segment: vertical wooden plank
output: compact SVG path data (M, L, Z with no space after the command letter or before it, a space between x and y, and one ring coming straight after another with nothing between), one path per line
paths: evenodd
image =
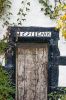
M18 80L17 82L18 76L17 78L18 69L17 71L18 65L18 51L16 47L16 94L15 99L18 100L17 96L18 98L18 83L17 85Z
M25 88L24 84L25 86L25 70L24 72L25 68L25 64L24 66L25 62L25 57L24 50L19 48L18 49L18 70L17 68L18 72L17 70L18 76L18 82L17 80L18 86L18 100L24 100L24 96L25 92L24 93L25 89L23 88Z
M47 44L40 44L42 45L38 44L31 44L33 45L28 44L26 45L22 45L22 47L19 47L17 51L17 56L18 54L17 61L17 69L16 74L17 72L17 78L16 76L17 80L17 85L18 89L17 87L18 100L47 100L47 78L48 80L47 75L47 71L48 55L48 48Z

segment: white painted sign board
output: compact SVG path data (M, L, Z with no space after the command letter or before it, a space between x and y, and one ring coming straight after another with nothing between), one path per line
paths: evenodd
M17 36L24 37L51 37L51 32L17 32Z

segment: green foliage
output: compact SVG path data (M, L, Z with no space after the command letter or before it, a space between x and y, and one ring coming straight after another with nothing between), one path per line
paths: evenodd
M0 40L0 54L5 53L5 49L6 49L8 45L4 40Z
M17 19L17 23L15 22L10 22L10 20L13 14L12 13L11 9L10 9L12 4L12 0L0 0L0 21L2 21L2 25L3 27L6 26L14 26L21 25L21 27L23 23L26 19L26 16L29 11L30 11L30 4L29 0L22 0L21 3L21 7L20 7L18 12L17 13L18 18Z
M6 9L12 8L11 7L11 1L7 0L0 0L0 18L6 13Z
M42 4L43 8L41 8L41 11L44 11L44 14L47 15L52 19L56 19L59 15L59 11L62 10L61 3L62 5L62 3L58 1L59 5L60 6L56 5L54 8L49 2L49 0L39 0L39 4L40 2ZM64 5L65 5L65 4L64 3ZM55 10L52 10L53 9Z
M12 86L10 80L8 76L8 73L3 69L1 65L0 66L0 100L13 100L15 99L11 96L13 96L15 92L15 87Z
M66 100L66 95L63 95L61 99L62 100Z
M9 24L11 15L12 15L11 10L12 1L11 3L12 0L0 0L0 20L2 23L1 22L2 27L10 25Z
M6 26L14 26L21 25L21 27L23 23L26 19L26 16L27 14L30 10L30 4L29 0L22 0L21 5L21 7L20 7L18 12L17 13L18 18L17 19L17 23L15 22L10 22L10 20L13 14L12 13L11 9L10 9L12 4L12 0L0 0L0 20L2 21L2 25L3 27Z
M39 0L39 4L40 2L43 6L43 8L41 8L41 11L45 11L44 12L45 15L49 15L51 19L52 18L55 18L53 17L52 16L52 5L49 4L48 0Z
M26 20L26 16L27 14L30 10L30 4L29 0L22 0L20 9L19 10L17 14L18 16L17 21L18 25L22 25L25 20Z
M49 100L58 100L58 99L62 100L66 100L66 88L62 88L58 91L54 91L48 94Z

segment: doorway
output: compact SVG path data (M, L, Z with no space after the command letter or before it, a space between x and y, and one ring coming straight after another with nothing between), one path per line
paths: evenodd
M48 86L48 44L46 43L22 43L18 45L16 52L16 100L47 100L47 94L48 90L47 92Z

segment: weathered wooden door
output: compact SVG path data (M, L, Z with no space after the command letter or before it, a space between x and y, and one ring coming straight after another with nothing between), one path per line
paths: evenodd
M17 96L16 100L47 100L47 95L48 79L47 71L48 67L47 69L48 65L48 45L44 43L25 43L21 44L20 46L18 46L17 50L16 69L16 86Z

